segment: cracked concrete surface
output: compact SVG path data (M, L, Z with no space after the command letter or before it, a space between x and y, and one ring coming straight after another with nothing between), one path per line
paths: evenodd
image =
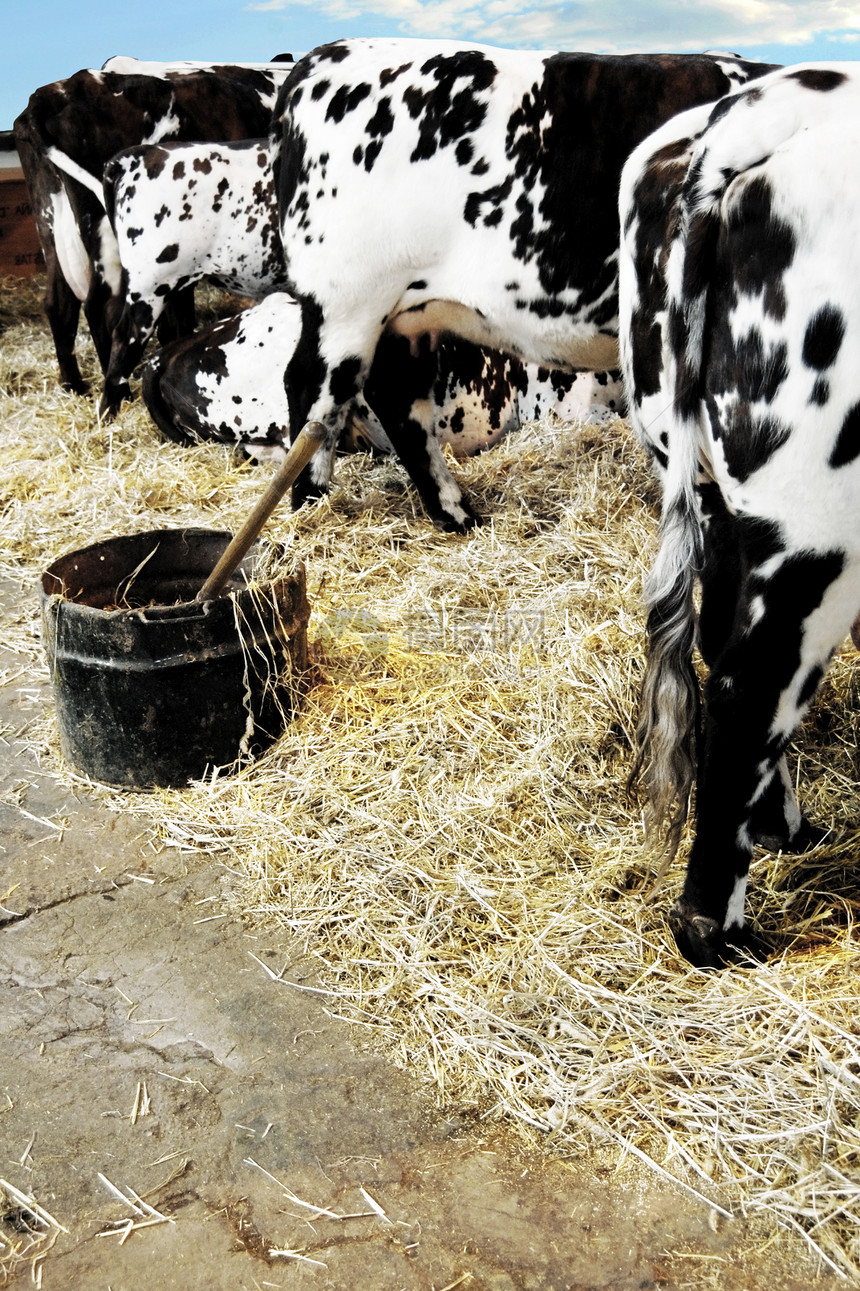
M651 1174L589 1158L567 1163L528 1149L514 1133L483 1124L473 1108L437 1108L431 1088L391 1065L361 1034L329 1012L309 965L287 939L243 927L224 900L225 871L214 860L153 851L144 821L107 812L85 789L66 787L38 765L26 733L50 702L48 687L20 671L25 661L0 646L0 1038L0 1177L41 1206L67 1230L30 1248L27 1227L44 1232L9 1193L0 1206L0 1263L11 1284L86 1291L213 1291L304 1286L355 1291L440 1291L456 1287L492 1291L717 1287L737 1291L800 1291L837 1284L829 1275L818 1280L803 1248L785 1233L763 1247L758 1233L741 1221L716 1229L706 1208ZM36 615L34 590L0 580L0 616ZM134 1211L110 1187L141 1198L139 1224L157 1210L165 1220L122 1234Z

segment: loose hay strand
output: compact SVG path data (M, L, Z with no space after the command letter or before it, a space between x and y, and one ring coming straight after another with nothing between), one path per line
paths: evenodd
M853 650L839 655L793 752L807 814L834 829L831 838L806 857L756 854L749 897L757 922L786 948L770 963L705 976L678 959L661 906L643 899L656 874L644 854L641 806L624 795L645 645L638 590L654 549L656 495L647 468L624 422L599 426L539 423L454 469L487 523L467 538L440 535L425 521L396 463L341 458L331 496L295 515L281 509L268 532L306 564L319 683L275 747L232 777L215 776L183 790L131 796L90 785L109 809L147 813L166 847L214 852L223 859L235 908L257 925L286 928L310 958L260 978L261 989L313 989L435 1084L439 1096L546 1138L548 1150L572 1158L597 1147L629 1154L698 1195L719 1214L763 1215L800 1235L822 1264L848 1278L860 1278L860 1038L856 920L858 673ZM56 393L46 331L25 320L4 337L3 569L32 588L45 565L74 546L160 525L235 529L261 491L263 473L235 460L223 445L160 445L139 401L127 407L112 427L99 426L92 402ZM32 596L11 627L14 646L36 674L43 668ZM45 765L59 765L51 718L30 735ZM681 861L669 868L665 888L678 884Z

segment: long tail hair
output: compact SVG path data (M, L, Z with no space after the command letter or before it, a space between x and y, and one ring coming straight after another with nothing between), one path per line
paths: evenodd
M670 257L667 324L663 355L671 378L672 406L668 423L668 463L664 480L658 554L643 591L647 610L648 656L641 697L637 755L630 780L641 783L647 794L646 833L650 846L658 845L665 829L665 868L677 852L696 776L701 700L693 658L697 621L693 592L704 561L704 533L697 484L701 471L699 451L709 284L719 225L719 194L701 192L699 165L691 164L680 201L678 235Z

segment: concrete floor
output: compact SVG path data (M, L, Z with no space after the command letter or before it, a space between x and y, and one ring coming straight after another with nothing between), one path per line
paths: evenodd
M819 1279L798 1239L736 1222L718 1226L705 1206L639 1167L590 1158L565 1163L526 1145L516 1133L482 1123L473 1108L438 1108L431 1087L390 1064L362 1033L331 1014L330 1002L288 938L245 927L229 905L230 874L213 859L153 848L145 820L109 812L87 789L64 786L37 758L27 734L51 702L48 684L21 671L30 661L0 646L0 1179L11 1185L0 1197L0 1265L11 1284L77 1291L212 1291L309 1286L357 1291L484 1291L713 1287L739 1291L799 1291L845 1284L828 1273ZM36 614L33 588L0 579L0 621ZM42 1207L63 1229L34 1218L21 1196Z

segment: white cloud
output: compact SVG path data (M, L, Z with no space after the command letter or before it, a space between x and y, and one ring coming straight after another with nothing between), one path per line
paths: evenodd
M630 52L634 50L728 48L776 44L803 45L818 40L854 41L860 38L860 3L845 0L749 0L601 0L399 0L295 0L265 0L248 8L266 12L304 6L331 20L372 29L374 21L405 35L461 38L506 45Z

